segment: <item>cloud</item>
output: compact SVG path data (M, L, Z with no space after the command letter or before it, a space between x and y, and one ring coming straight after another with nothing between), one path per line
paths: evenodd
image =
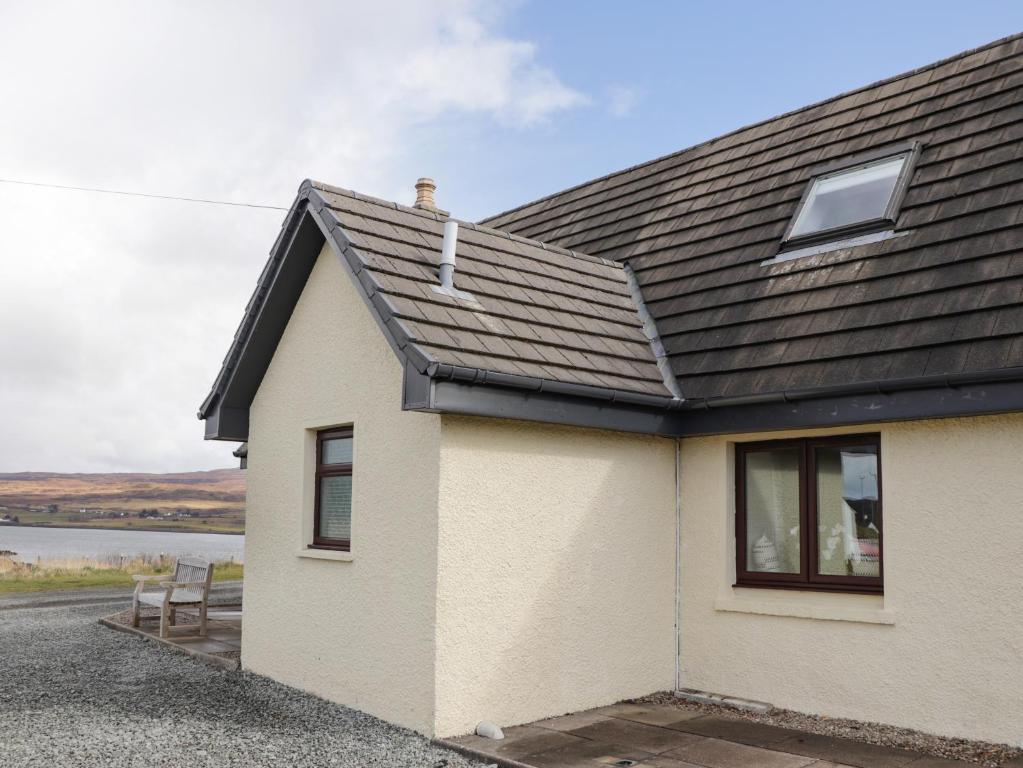
M478 21L458 16L443 29L437 41L414 52L402 67L398 81L406 94L418 96L425 116L433 116L445 109L454 108L471 112L490 112L511 123L529 126L542 121L555 112L589 103L585 96L561 83L553 72L535 63L536 49L532 43L492 38Z
M612 117L621 118L627 117L632 111L639 101L639 93L633 88L622 85L612 85L607 88L607 108L609 113Z
M502 4L465 2L382 2L366 3L283 3L4 3L0 16L0 101L6 108L0 127L0 176L14 178L288 205L301 179L311 176L380 195L407 190L427 162L408 156L419 126L456 117L528 130L588 101L548 68L533 43L500 34ZM5 420L0 447L0 470L167 471L231 465L230 444L203 442L195 411L217 371L284 213L0 185L4 225L0 230L0 408Z

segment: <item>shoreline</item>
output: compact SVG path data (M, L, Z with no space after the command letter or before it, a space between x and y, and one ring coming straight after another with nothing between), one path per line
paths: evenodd
M244 530L238 531L207 531L188 528L178 528L143 526L114 526L61 524L26 523L0 523L0 531L9 528L13 529L18 528L68 529L79 530L97 530L131 532L190 533L208 535L244 535Z

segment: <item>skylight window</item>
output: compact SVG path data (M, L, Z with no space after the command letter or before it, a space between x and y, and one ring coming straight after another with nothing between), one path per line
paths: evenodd
M915 151L915 147L906 147L894 152L851 160L838 167L833 166L812 178L784 240L785 246L825 242L867 232L893 228L911 172Z

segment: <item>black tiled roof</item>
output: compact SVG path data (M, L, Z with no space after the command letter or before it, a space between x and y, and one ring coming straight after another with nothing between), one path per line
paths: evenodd
M1023 36L1018 35L588 183L488 219L485 225L615 261L626 261L634 269L683 393L688 399L735 397L853 383L968 373L1023 366ZM768 265L815 167L909 141L922 142L922 150L895 228L902 236Z
M424 210L402 206L313 181L312 185L326 204L325 210L341 229L355 253L351 258L364 287L386 304L390 324L396 324L403 344L411 344L417 360L540 379L660 396L670 397L632 300L622 266L616 262L569 251L465 222L459 224L455 288L472 294L476 301L467 301L435 292L445 217Z

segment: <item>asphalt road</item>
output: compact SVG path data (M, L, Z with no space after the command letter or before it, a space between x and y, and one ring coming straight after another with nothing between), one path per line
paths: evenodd
M89 588L13 593L0 595L0 611L7 609L20 608L49 607L104 604L114 606L108 613L113 611L118 606L129 607L133 586L119 587ZM211 602L224 604L242 602L242 580L215 582L212 587Z

